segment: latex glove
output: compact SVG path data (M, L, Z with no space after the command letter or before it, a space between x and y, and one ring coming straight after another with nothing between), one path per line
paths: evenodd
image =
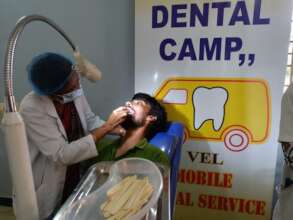
M120 129L119 128L121 123L126 119L128 111L127 107L123 106L114 110L111 114L108 119L102 126L91 131L91 134L95 143L96 143L102 138L106 135L115 131L119 134L122 135L126 132Z
M112 132L113 131L114 131L115 128L116 130L119 125L124 121L125 121L126 117L127 117L128 111L127 107L123 106L119 107L112 112L108 119L105 123L105 125L110 127Z

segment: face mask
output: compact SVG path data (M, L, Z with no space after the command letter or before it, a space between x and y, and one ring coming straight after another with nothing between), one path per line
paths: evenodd
M64 104L74 101L74 99L83 95L83 90L84 89L80 88L78 89L77 89L71 92L58 96L60 98L60 102L62 102Z

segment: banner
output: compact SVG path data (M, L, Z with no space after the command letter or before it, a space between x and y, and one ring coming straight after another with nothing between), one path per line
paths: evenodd
M280 103L284 83L292 7L292 0L237 0L233 1L209 0L177 0L171 1L135 0L135 91L148 93L156 96L166 108L169 120L180 121L186 126L186 141L182 149L181 165L179 173L175 215L175 220L192 220L196 219L219 220L270 219L271 215L275 170L278 142L277 143L280 112Z

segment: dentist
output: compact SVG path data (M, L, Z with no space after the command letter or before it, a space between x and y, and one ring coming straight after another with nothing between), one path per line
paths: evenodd
M118 133L123 131L119 124L125 120L128 111L126 107L120 107L113 111L106 122L102 120L92 112L80 86L78 68L68 59L60 54L52 53L44 53L33 58L27 68L29 80L33 91L26 95L23 99L20 105L20 112L25 123L36 193L40 215L40 219L51 219L55 209L59 207L71 193L76 186L81 176L80 171L80 162L89 158L96 157L99 153L96 149L96 143L108 133Z

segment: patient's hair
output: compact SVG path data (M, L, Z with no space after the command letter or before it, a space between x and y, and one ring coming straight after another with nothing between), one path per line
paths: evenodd
M153 97L147 94L143 93L137 93L133 96L132 100L142 100L148 104L149 104L151 108L149 112L149 115L152 115L157 117L157 119L150 124L147 130L146 134L146 138L149 140L157 133L166 129L167 123L167 115L165 110L163 106Z

